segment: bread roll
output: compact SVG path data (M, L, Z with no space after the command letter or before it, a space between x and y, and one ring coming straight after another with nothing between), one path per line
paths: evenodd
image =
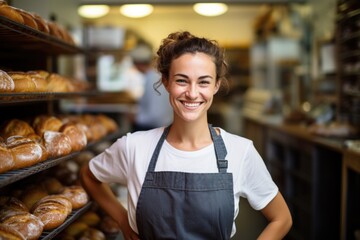
M1 136L5 139L9 138L9 137L17 135L26 137L27 136L34 133L34 129L32 128L30 124L25 121L18 119L11 119L3 125L0 132Z
M33 121L32 125L34 130L37 135L42 136L43 136L44 132L47 131L53 131L58 132L63 124L61 120L54 116L46 115L37 115Z
M9 71L8 74L13 80L15 85L14 92L33 92L36 90L36 86L35 84L29 75L24 72L18 71Z
M34 71L29 71L25 73L28 74L34 83L36 87L35 88L35 92L46 92L47 90L47 80L41 75Z
M48 76L47 81L47 90L50 92L71 92L71 84L68 79L60 75L55 73L52 73Z
M31 166L41 161L42 159L42 149L40 145L32 140L28 138L20 136L12 136L7 139L6 143L8 148L11 152L12 153L15 164L13 169L17 169Z
M34 18L31 14L24 10L18 8L14 8L22 17L24 22L24 26L25 25L32 28L36 30L38 30L38 26Z
M105 234L101 231L95 228L87 228L81 235L79 238L79 240L106 240L106 238Z
M47 34L50 32L49 27L46 22L42 17L35 13L30 13L34 18L35 22L36 21L38 28L38 30Z
M71 207L71 203L68 199L63 196L59 195L49 195L36 203L33 208L32 212L35 216L39 217L44 225L44 230L48 230L53 229L61 225L65 221L67 217L72 211Z
M43 135L43 140L45 148L49 155L49 157L58 157L63 156L68 154L72 151L70 139L64 133L52 131L45 131Z
M22 201L15 197L9 196L1 196L0 201L0 205L1 209L0 211L7 210L25 212L29 212L29 210L26 206ZM1 218L3 216L2 214Z
M64 191L61 193L65 196L70 200L73 209L78 209L84 206L89 200L88 196L85 190L80 186L74 185L75 186L71 186L65 187Z
M15 84L12 78L4 71L0 70L0 92L11 92L15 90Z
M37 240L40 236L43 230L43 224L39 218L28 212L24 212L14 211L1 219L1 223L13 228L20 232L26 239L31 240Z
M1 4L3 5L0 5L0 16L6 17L7 18L18 23L23 24L24 24L24 22L23 18L20 13L18 13L14 7L5 4Z
M41 184L48 194L57 194L61 193L64 189L64 187L60 181L55 178L51 177L48 178L41 182Z
M26 240L26 239L20 232L13 228L9 226L4 224L0 224L0 239L7 240Z
M13 156L11 152L7 147L5 143L0 141L0 174L11 170L14 168L15 164Z
M111 118L103 114L98 114L100 115L96 115L95 117L106 129L108 133L110 133L116 131L118 128L118 126L116 122Z
M60 133L61 132L68 136L71 142L71 145L72 151L79 151L85 147L86 147L87 143L87 137L84 131L77 126L76 124L72 123L66 123L68 124L64 124L60 129Z
M49 195L43 187L38 185L27 187L21 195L20 199L25 205L29 210L40 200L45 197Z

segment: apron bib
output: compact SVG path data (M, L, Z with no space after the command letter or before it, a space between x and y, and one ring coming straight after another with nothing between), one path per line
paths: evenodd
M159 239L210 240L230 239L232 229L234 212L233 178L231 173L227 173L227 161L225 157L227 153L222 137L217 135L214 129L209 125L210 132L213 140L219 173L191 173L167 171L154 172L161 147L166 138L170 127L167 127L161 137L152 156L140 194L137 205L136 214L136 218L139 235L141 240Z

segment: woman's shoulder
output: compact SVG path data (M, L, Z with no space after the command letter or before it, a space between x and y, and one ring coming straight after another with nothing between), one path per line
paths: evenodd
M253 142L251 140L247 138L237 134L231 133L221 128L217 127L220 131L220 134L224 140L225 141L233 141L238 142L247 143L249 144Z
M160 128L155 128L150 130L142 131L138 131L126 134L126 138L128 143L134 143L137 145L140 143L144 144L145 143L151 143L155 141L156 144L158 140L159 140L164 130L164 127L158 127Z

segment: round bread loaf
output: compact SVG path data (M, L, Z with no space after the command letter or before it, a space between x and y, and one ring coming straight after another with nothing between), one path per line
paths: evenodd
M8 148L11 152L12 153L15 165L14 165L13 169L17 169L31 166L35 164L40 162L42 159L42 149L40 145L29 138L24 137L16 135L8 138L6 142Z
M49 155L49 157L58 157L63 156L69 154L72 150L71 146L71 142L68 136L67 137L64 133L52 131L45 131L43 135L43 140L45 148Z
M31 209L38 201L47 196L48 196L48 194L44 188L41 187L43 186L38 185L34 185L25 189L23 193L21 194L20 199L25 205L28 209Z
M11 71L7 73L13 79L15 86L14 92L35 92L36 90L36 84L32 79L30 75L24 72L19 72L21 71L13 72Z
M24 212L14 211L15 212L10 212L7 216L2 218L1 223L10 227L11 227L21 233L26 239L31 240L35 240L39 238L43 230L43 226L44 226L42 222L39 218L28 212Z
M4 139L10 138L9 137L17 135L26 137L30 134L32 134L34 133L34 129L32 128L30 124L25 121L17 119L12 119L8 121L2 126L0 133L1 135Z
M14 8L22 17L24 22L24 26L25 25L32 28L36 30L38 30L38 26L33 16L28 12L24 10L18 8Z
M35 13L30 13L34 18L35 22L36 21L38 28L39 31L43 32L48 34L50 32L49 27L46 22L42 17Z
M19 211L29 212L29 210L25 204L22 201L15 197L9 196L1 196L0 199L0 205L1 209L0 211L6 210Z
M0 239L9 240L26 240L26 239L20 232L13 228L9 226L4 224L0 224Z
M11 152L7 147L5 143L0 141L0 160L1 158L0 165L0 174L11 170L14 168L15 164L13 156Z
M41 75L34 71L29 71L25 73L28 74L32 80L35 84L35 92L46 92L47 90L47 80Z
M43 135L45 131L53 131L58 132L63 124L61 120L54 116L46 115L39 115L35 117L32 124L34 130L37 135L42 136L44 136Z
M36 203L33 207L32 212L35 216L39 217L44 225L44 230L48 230L53 229L63 224L67 217L72 211L72 206L70 201L66 197L59 195L50 195L45 197Z
M118 126L116 122L111 118L103 114L100 114L95 116L95 117L106 129L108 134L109 133L116 131L118 128Z
M75 124L73 123L66 123L61 127L59 131L63 133L67 136L68 136L71 142L71 145L72 151L79 151L86 147L87 143L87 138L86 133Z
M84 206L89 200L88 196L85 190L80 186L74 185L75 186L71 186L65 187L63 192L61 193L65 196L70 200L73 209L78 209Z
M1 6L0 4L0 16L6 17L7 18L18 23L23 24L24 24L24 22L23 18L20 13L17 12L15 8L6 4L2 4Z
M49 194L58 194L62 192L64 188L64 187L61 182L57 179L53 177L48 177L50 178L47 178L41 183L44 188L47 192Z
M48 76L47 81L47 87L49 92L70 92L71 90L71 83L64 77L60 75L55 73L52 73Z
M15 90L15 84L12 78L4 71L0 70L0 92L11 92Z

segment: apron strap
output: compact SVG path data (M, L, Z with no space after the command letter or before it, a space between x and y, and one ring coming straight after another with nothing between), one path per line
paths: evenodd
M215 152L217 160L217 165L220 173L226 173L228 166L228 162L225 158L227 154L227 151L223 140L221 136L219 135L217 135L216 130L211 126L213 125L209 124L209 127L214 144Z
M209 124L209 127L212 139L214 144L215 152L217 160L217 165L220 173L226 173L227 171L228 165L228 161L224 159L226 158L227 152L225 145L221 136L217 134L215 130L212 126L213 125ZM155 169L156 163L162 146L168 134L170 127L171 126L169 126L165 128L163 133L158 142L151 159L148 168L147 172L151 171L152 173Z

